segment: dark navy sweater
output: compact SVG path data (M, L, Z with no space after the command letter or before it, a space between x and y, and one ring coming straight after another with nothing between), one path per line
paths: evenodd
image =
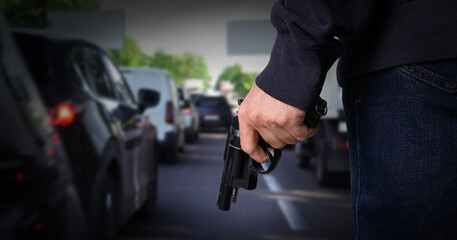
M321 92L326 73L333 63L339 58L338 75L338 80L343 81L348 77L379 70L403 64L425 62L453 58L457 58L457 0L279 0L273 6L271 16L271 22L277 30L277 36L268 65L256 79L256 84L269 95L283 102L303 110L309 110Z

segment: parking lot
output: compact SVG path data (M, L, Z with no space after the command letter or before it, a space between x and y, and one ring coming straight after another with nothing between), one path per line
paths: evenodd
M237 202L226 212L219 210L216 205L220 185L220 181L223 164L223 154L226 135L222 133L203 133L199 142L186 146L177 163L160 165L159 172L157 210L153 219L149 220L144 220L138 217L131 218L121 229L120 239L127 240L168 239L346 239L352 239L352 232L349 187L343 187L323 188L317 185L314 171L305 170L298 168L298 159L290 149L284 151L281 162L275 171L268 175L260 175L257 189L250 191L239 189Z

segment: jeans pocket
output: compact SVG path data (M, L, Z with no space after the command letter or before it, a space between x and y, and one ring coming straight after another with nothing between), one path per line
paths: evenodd
M409 64L396 67L406 74L413 78L444 91L448 93L453 94L457 93L457 58L452 60L447 60L428 63L418 64Z

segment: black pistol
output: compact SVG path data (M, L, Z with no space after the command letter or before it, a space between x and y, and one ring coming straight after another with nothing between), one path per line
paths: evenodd
M224 167L223 169L221 183L217 205L220 210L227 211L229 210L231 204L236 202L238 188L243 188L247 190L252 190L256 188L257 184L257 174L267 174L274 170L280 160L281 154L281 150L272 148L259 136L259 144L264 150L268 158L268 162L260 164L253 160L241 149L239 127L238 117L236 116L232 118L232 123L227 137L224 154ZM312 129L318 126L320 118L327 113L327 102L321 98L319 98L312 111L307 112L305 119L305 124ZM273 154L268 150L273 149ZM241 104L241 99L238 103Z

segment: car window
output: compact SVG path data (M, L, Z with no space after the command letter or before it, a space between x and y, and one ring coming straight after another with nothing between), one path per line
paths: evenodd
M99 95L110 98L116 98L116 96L108 74L105 70L98 56L94 50L88 50L87 53L86 60L88 72L90 76L91 85L95 88L95 90Z
M83 78L86 83L90 86L90 88L96 91L96 88L93 82L87 80L87 74L85 66L85 50L82 46L78 46L73 49L72 54L72 58L74 66L75 71L78 76Z
M133 104L134 102L133 97L128 87L117 68L111 60L106 54L102 53L101 52L101 57L112 80L113 80L114 86L114 90L120 100Z
M220 108L227 107L227 103L225 99L223 98L213 98L203 97L199 99L200 104L198 104L202 107L215 107Z

